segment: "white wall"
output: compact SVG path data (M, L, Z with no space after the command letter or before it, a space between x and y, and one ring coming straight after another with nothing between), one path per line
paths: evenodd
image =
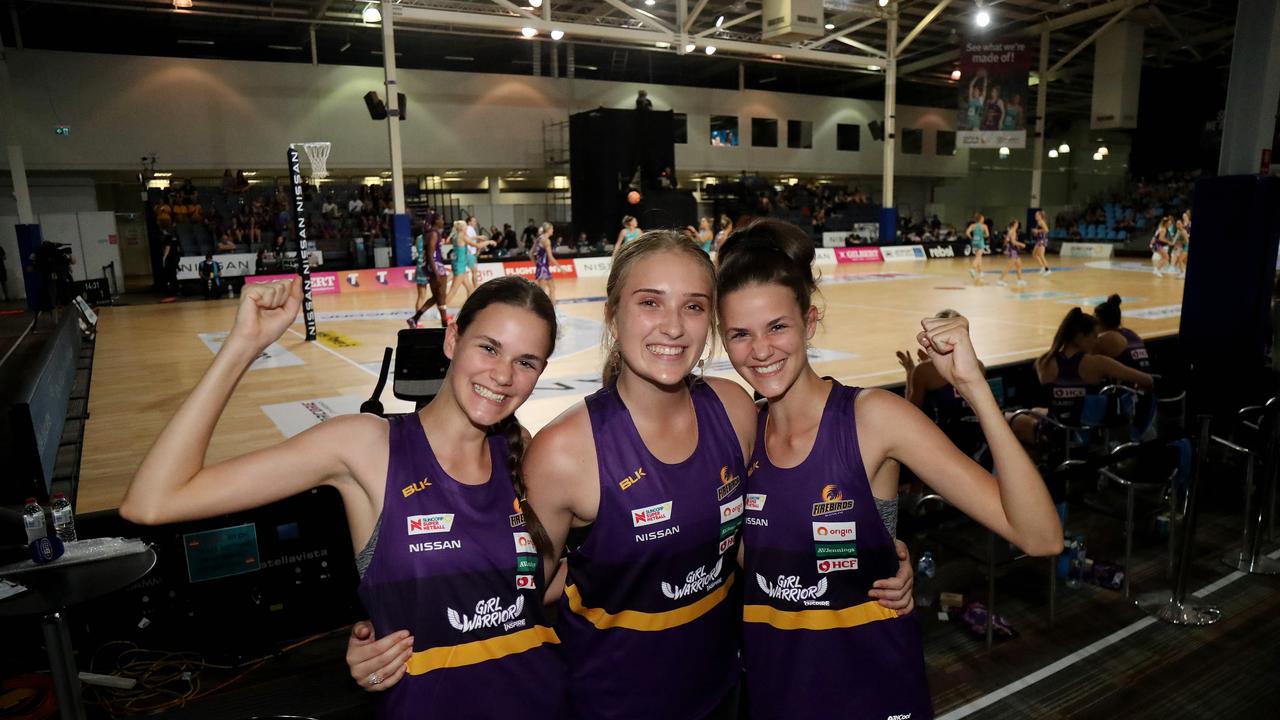
M156 154L161 168L170 171L284 167L285 147L289 141L328 140L334 143L328 166L337 170L387 167L388 158L386 126L369 120L361 95L382 88L381 68L105 55L31 50L6 50L16 104L15 128L30 170L137 170L140 156ZM418 169L543 167L543 122L565 121L571 113L596 107L632 107L637 90L646 88L656 108L688 113L689 145L677 145L677 165L680 170L714 173L795 172L880 175L883 145L870 139L866 124L883 116L881 102L766 92L630 84L578 79L404 70L397 75L408 100L407 119L401 124L405 167ZM899 106L896 117L900 128L925 127L925 155L898 157L898 175L964 176L968 169L968 150L948 158L934 156L935 129L953 128L954 110ZM813 149L751 148L750 123L752 116L779 119L780 144L785 145L786 119L813 121ZM712 115L737 115L741 146L712 148L708 137ZM836 123L855 123L863 127L860 152L835 151ZM71 127L68 137L53 134L59 122Z
M28 182L33 211L37 214L48 213L68 213L94 211L98 210L98 203L94 182L91 178L51 178L29 177ZM0 215L16 215L18 211L9 176L6 172L0 179Z

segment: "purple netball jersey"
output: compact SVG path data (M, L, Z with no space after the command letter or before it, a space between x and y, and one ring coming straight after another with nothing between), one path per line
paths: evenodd
M678 464L665 464L650 454L615 388L610 385L586 398L598 459L600 491L599 512L583 544L569 555L567 584L557 625L569 669L569 694L574 718L612 720L701 719L713 710L738 680L739 613L735 548L743 511L741 446L714 389L696 380L690 386L697 419L698 445L690 457Z
M415 638L414 652L402 681L381 696L379 718L447 717L484 719L517 717L556 720L565 716L564 668L555 631L547 624L543 610L539 559L516 502L505 460L506 440L496 436L488 438L493 471L487 484L466 486L443 471L430 447L416 412L390 420L390 451L384 508L374 556L358 590L379 636L407 628Z
M807 458L794 468L782 469L771 465L763 442L768 409L760 412L757 438L746 488L743 653L748 704L752 720L886 720L890 718L927 720L933 716L926 679L922 642L916 619L881 606L867 594L875 580L895 576L899 565L893 542L876 508L859 449L853 404L859 390L832 383L815 442Z

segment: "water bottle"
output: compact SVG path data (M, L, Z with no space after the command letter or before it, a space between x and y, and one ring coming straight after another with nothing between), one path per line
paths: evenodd
M1080 584L1081 563L1079 553L1079 541L1077 537L1073 537L1066 540L1065 549L1068 565L1066 580L1066 586L1069 588L1078 588Z
M24 523L28 545L47 536L46 524L43 510L34 498L27 498L23 509Z
M916 591L916 604L921 607L931 607L933 603L933 579L936 573L936 563L930 551L925 551L921 556L917 564L915 581Z
M59 492L52 496L51 512L56 536L65 543L77 540L74 522L74 509L63 493Z

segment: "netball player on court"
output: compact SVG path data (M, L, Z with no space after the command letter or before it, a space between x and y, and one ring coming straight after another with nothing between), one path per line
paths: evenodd
M974 220L967 228L965 233L970 241L973 254L972 266L969 271L970 276L974 279L976 284L981 284L982 268L982 257L987 249L987 228L984 215L978 212Z
M737 718L741 608L733 599L739 591L735 538L742 520L745 461L754 441L756 408L744 391L731 380L691 377L714 328L715 275L708 256L681 233L654 230L627 244L614 262L607 283L605 323L612 340L604 373L604 388L578 403L540 431L529 447L523 466L530 501L547 530L555 559L565 546L571 527L578 528L556 626L568 669L571 718L627 720ZM910 606L906 564L894 560L869 592L895 608ZM353 668L368 666L380 647L376 642L362 648L358 636L349 644L348 661Z
M1037 210L1035 216L1036 226L1030 230L1034 240L1033 257L1040 266L1042 276L1051 274L1046 257L1049 228L1043 210Z
M712 218L705 217L700 219L699 227L697 231L697 241L700 245L703 251L709 254L712 250L715 235L712 229Z
M716 235L714 241L715 249L718 251L729 235L733 232L734 226L733 222L727 214L720 215L720 230Z
M1122 382L1144 390L1151 390L1154 384L1152 376L1146 372L1128 367L1112 357L1097 353L1098 321L1077 307L1070 310L1061 322L1049 351L1035 360L1034 366L1039 382L1050 391L1050 407L1034 408L1034 415L1047 416L1068 425L1079 426L1084 419L1086 397L1093 396L1108 382ZM1025 445L1036 445L1041 423L1035 416L1023 414L1012 419L1013 431Z
M1019 250L1027 246L1018 239L1018 234L1021 222L1015 219L1008 224L1004 241L1004 247L1008 262L997 281L999 286L1007 286L1005 279L1010 269L1014 269L1017 279L1015 285L1019 287L1027 285L1022 275L1022 262L1020 258Z
M1169 246L1171 242L1172 222L1170 217L1166 216L1160 221L1149 246L1152 252L1153 272L1157 276L1163 276L1162 270L1169 264Z
M443 226L443 218L437 213L432 213L428 218L424 231L417 234L415 240L415 280L417 288L417 298L415 304L415 313L407 322L410 328L417 328L421 317L433 304L438 308L442 327L448 328L448 317L445 302L447 275L447 269L442 255L440 230Z
M1175 221L1173 235L1173 241L1170 248L1172 262L1175 272L1181 277L1185 277L1186 257L1189 247L1189 234L1186 229L1184 220L1180 218Z
M546 292L554 305L555 299L555 287L553 275L550 267L553 263L558 268L560 264L553 254L551 238L555 228L551 222L543 222L540 227L539 232L530 251L530 255L534 262L534 279L536 284Z
M492 241L484 240L476 240L468 231L467 221L458 220L453 223L449 239L452 246L452 269L453 277L447 293L446 302L452 302L460 286L466 288L468 296L475 291L476 287L471 270L471 254L473 250L493 245Z
M362 578L358 592L376 627L395 636L393 674L357 678L362 685L396 684L379 706L379 718L418 718L425 708L467 708L470 718L526 717L553 720L564 717L564 675L555 632L545 622L542 603L542 577L531 537L544 534L527 504L520 469L524 432L512 414L529 397L554 348L557 325L548 296L523 279L508 277L485 283L465 303L446 336L444 353L452 360L439 394L420 411L386 420L367 414L338 416L276 445L214 464L203 462L213 430L240 378L263 349L282 335L296 318L302 296L300 280L246 286L231 333L210 366L144 458L119 510L128 521L151 525L211 517L264 505L322 485L334 486L342 497Z
M642 232L638 227L638 221L634 216L627 215L622 218L622 227L616 239L612 256L615 260L624 245L638 238Z
M735 368L767 402L759 411L746 498L743 662L750 715L754 720L824 718L883 720L887 717L930 718L932 710L925 674L923 646L917 621L865 599L872 579L893 573L898 465L903 464L960 509L1031 555L1055 555L1062 549L1062 530L1043 480L1005 422L972 347L965 318L926 318L918 339L937 370L973 408L994 456L995 477L968 458L915 406L887 391L849 387L819 376L809 364L805 346L817 329L820 313L814 304L813 244L804 232L786 223L759 220L729 238L720 255L718 285L726 351Z

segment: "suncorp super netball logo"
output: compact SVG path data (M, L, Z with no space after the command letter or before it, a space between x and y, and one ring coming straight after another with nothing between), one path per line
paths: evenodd
M416 515L407 517L408 535L443 533L450 532L454 517L453 513L440 513L431 515Z
M812 515L816 517L841 512L850 509L855 505L853 500L844 500L840 488L832 483L824 486L821 492L822 501L813 504Z
M644 508L634 509L631 511L633 518L633 527L640 527L658 523L665 522L671 519L673 503L671 500L663 503Z

